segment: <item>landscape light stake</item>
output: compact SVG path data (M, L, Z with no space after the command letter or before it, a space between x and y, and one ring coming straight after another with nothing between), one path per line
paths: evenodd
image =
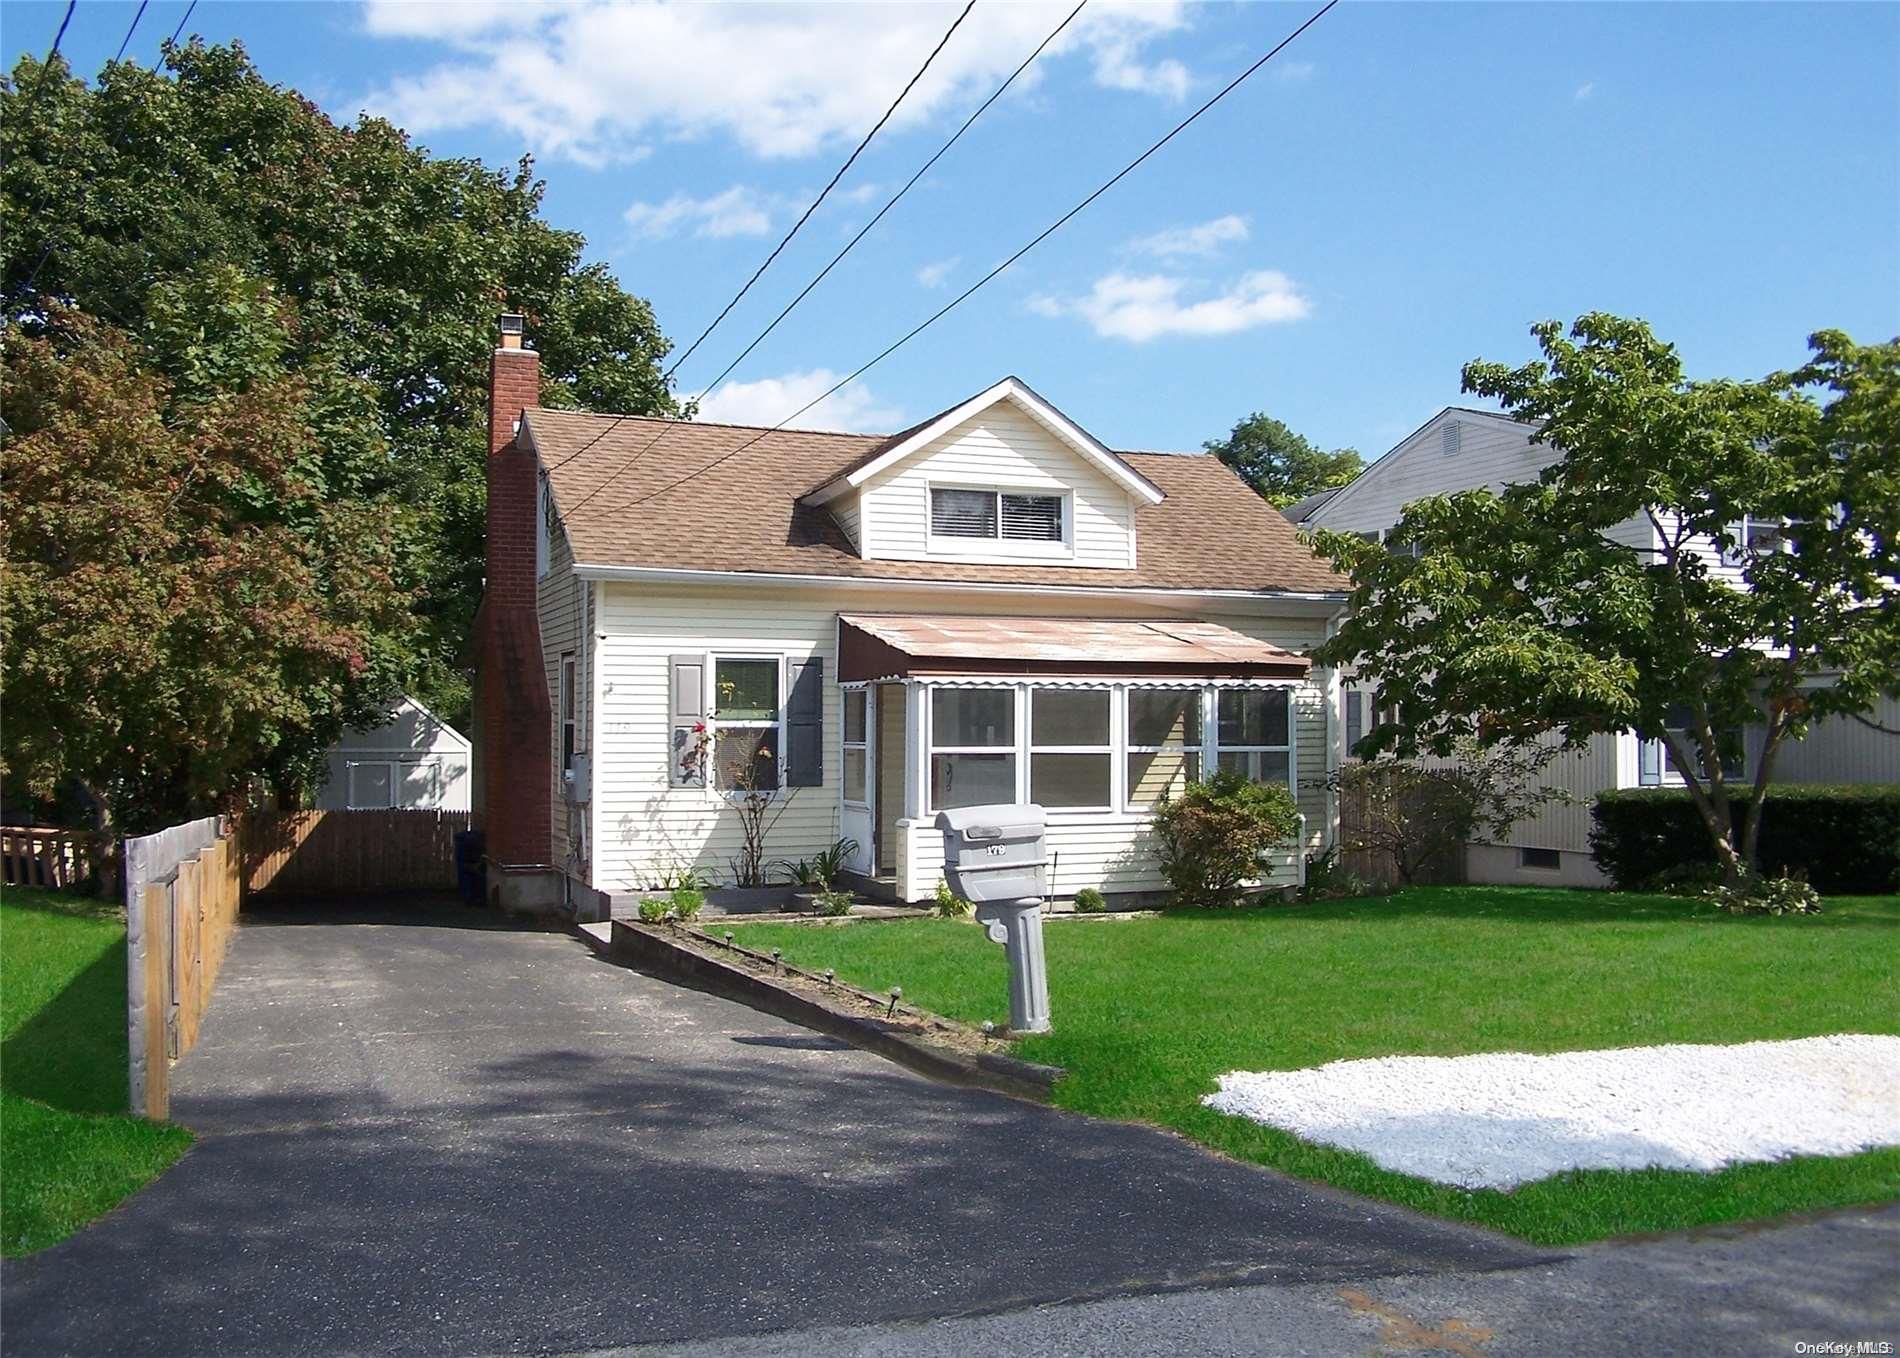
M890 990L890 1005L886 1017L894 1017L897 1006L902 996L902 988L894 986Z
M774 947L771 951L771 958L773 963L775 975L782 974L781 949Z
M735 936L732 931L728 930L723 933L724 944L728 949L732 948Z
M827 986L831 986L835 981L835 971L831 968L826 968L823 974L824 981Z

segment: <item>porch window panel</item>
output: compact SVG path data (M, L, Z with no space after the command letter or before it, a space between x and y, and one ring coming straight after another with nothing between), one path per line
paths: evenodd
M1243 750L1222 749L1218 755L1218 767L1223 771L1238 772L1253 782L1289 785L1291 768L1289 751Z
M842 693L841 792L844 801L861 805L866 803L868 787L868 694L863 689L847 689Z
M1201 746L1203 742L1202 690L1198 689L1132 687L1127 691L1126 770L1126 799L1130 809L1144 810L1154 807L1164 795L1175 796L1201 776Z
M935 690L932 699L932 748L1013 748L1015 743L1015 700L1013 691L1005 688L949 688Z
M1111 806L1111 755L1104 753L1035 752L1030 757L1031 801L1046 807L1072 809L1101 809Z
M861 689L854 689L843 692L843 741L847 744L863 745L866 741L867 719L867 693Z
M1228 688L1220 691L1218 697L1217 739L1221 747L1284 747L1288 745L1290 704L1288 692L1285 688L1263 689Z
M1107 748L1110 742L1110 695L1106 689L1071 689L1037 688L1032 691L1031 734L1033 747L1065 747L1074 746Z
M1188 784L1200 778L1201 755L1199 750L1171 747L1151 750L1130 750L1128 757L1128 804L1134 808L1152 808L1163 796L1178 797Z
M846 746L843 753L842 786L844 800L862 804L866 799L866 749L861 746Z
M931 806L937 810L995 803L1014 803L1016 799L1016 754L1012 753L933 753L931 760Z

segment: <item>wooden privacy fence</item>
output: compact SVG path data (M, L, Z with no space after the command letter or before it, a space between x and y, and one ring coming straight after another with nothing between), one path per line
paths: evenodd
M100 835L58 828L0 826L0 879L7 885L66 889L99 876L109 865L109 842Z
M244 817L241 834L245 894L264 892L291 894L345 894L397 890L444 889L456 886L453 834L471 828L472 814L465 811L417 810L302 811L275 815L255 814Z
M215 816L127 842L128 1036L132 1108L148 1117L163 1118L169 1114L170 1064L193 1047L238 918L241 890L237 839L228 824Z
M1367 848L1353 847L1363 842L1371 814L1372 792L1367 786L1348 782L1338 790L1340 823L1339 844L1339 864L1370 887L1382 890L1396 889L1404 885L1389 855ZM1416 885L1461 884L1465 879L1465 855L1461 850L1421 875Z

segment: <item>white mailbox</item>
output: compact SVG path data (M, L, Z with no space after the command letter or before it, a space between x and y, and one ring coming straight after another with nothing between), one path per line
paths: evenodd
M1046 1032L1051 1028L1042 935L1041 906L1046 861L1044 809L1040 805L991 804L939 812L936 823L943 835L945 874L952 891L972 903L991 940L1005 946L1010 968L1010 1029L1019 1032Z

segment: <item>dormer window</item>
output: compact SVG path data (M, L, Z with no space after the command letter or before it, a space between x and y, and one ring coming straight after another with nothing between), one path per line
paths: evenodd
M1041 493L970 487L931 486L930 493L930 535L936 548L946 550L966 550L981 543L1018 544L1022 550L1065 551L1068 540L1069 496L1065 493Z

